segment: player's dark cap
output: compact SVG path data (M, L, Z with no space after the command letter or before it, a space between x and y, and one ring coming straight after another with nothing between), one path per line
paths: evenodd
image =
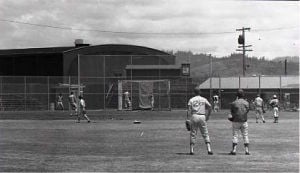
M80 94L78 98L81 99L84 97L81 95Z
M200 90L199 86L198 86L194 88L194 92L196 95L200 95L201 93L201 88Z
M239 98L243 98L244 96L244 91L241 89L239 89L237 93L237 97Z

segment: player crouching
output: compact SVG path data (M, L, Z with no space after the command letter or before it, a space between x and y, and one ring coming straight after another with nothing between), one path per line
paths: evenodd
M83 96L79 96L79 102L80 110L79 108L80 112L78 114L78 118L77 123L80 123L80 115L84 115L82 116L88 121L86 122L90 123L90 120L86 113L86 108L85 99L84 101Z

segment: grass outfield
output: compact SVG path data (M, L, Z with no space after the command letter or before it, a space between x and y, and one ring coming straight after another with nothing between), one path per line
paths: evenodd
M250 112L249 119L250 156L245 155L241 136L237 156L231 156L227 154L231 149L231 123L227 121L225 112L214 113L208 123L210 136L214 155L208 155L202 137L198 135L194 156L189 155L189 135L184 126L185 112L181 111L160 112L152 111L131 112L109 111L105 112L89 112L93 122L89 124L84 121L75 124L75 117L70 117L67 112L0 112L0 171L34 171L38 172L45 171L106 171L124 171L131 172L156 171L160 172L165 171L172 172L176 171L209 172L299 172L299 112L280 112L279 124L274 124L270 112L266 114L267 124L255 123L254 113ZM142 124L132 124L135 119L142 121Z

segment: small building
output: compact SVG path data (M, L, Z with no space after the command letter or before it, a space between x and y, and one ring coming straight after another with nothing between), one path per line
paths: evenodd
M218 94L221 100L221 108L229 108L229 103L235 99L237 90L242 88L245 92L245 95L248 101L253 101L257 94L261 94L261 97L266 101L270 100L273 95L277 95L281 103L282 107L287 109L299 106L299 76L254 76L250 77L216 77L210 78L205 81L198 86L203 90L204 95L208 98L211 98L213 94Z

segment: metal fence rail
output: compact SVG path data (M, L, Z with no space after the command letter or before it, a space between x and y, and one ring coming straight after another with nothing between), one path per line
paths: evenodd
M24 111L47 110L56 110L56 102L58 94L62 92L63 98L63 102L65 110L69 110L68 97L70 91L74 89L70 86L78 84L78 76L0 76L0 111ZM204 86L208 80L208 85L202 88L202 95L210 101L214 94L218 94L220 98L220 106L225 109L229 107L229 103L235 99L235 95L238 88L244 88L246 97L250 103L256 96L259 92L266 102L275 94L279 97L282 106L280 107L287 109L299 107L299 80L295 82L298 86L290 85L289 82L291 79L296 80L295 76L289 79L284 77L275 77L271 78L263 77L259 79L262 85L269 86L264 88L256 86L253 81L257 79L252 78L248 80L239 76L237 82L235 77L231 79L238 85L232 89L225 78L212 78L212 83L208 79L200 85ZM129 80L125 77L81 77L80 81L83 87L83 91L84 97L87 103L87 109L92 110L118 109L118 80ZM164 78L170 80L170 105L171 109L185 109L189 98L193 97L193 89L197 84L192 82L190 78L180 76L176 77L172 77L164 76ZM147 79L157 79L157 76L150 76L144 77L140 76L140 78ZM281 84L275 87L269 83L273 82Z
M64 107L67 110L71 109L68 103L68 97L71 91L77 89L77 87L71 87L77 85L78 80L78 76L66 76L62 77L48 76L41 76L37 77L29 76L0 76L0 110L9 111L21 111L44 110L55 110L57 98L60 93L62 94ZM87 108L91 110L112 109L118 109L118 80L129 80L123 77L114 77L110 78L104 77L81 77L80 81L83 88L83 94L87 104ZM187 100L192 94L192 89L195 85L191 83L187 87L186 77L169 77L171 85L170 91L171 103L171 108L185 108ZM147 79L152 79L148 75ZM131 93L135 95L139 93Z

